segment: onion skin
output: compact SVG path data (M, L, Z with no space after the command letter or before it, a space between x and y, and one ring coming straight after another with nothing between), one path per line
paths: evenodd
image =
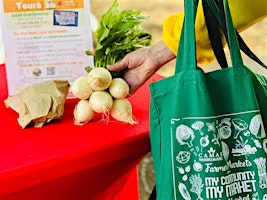
M90 97L89 102L90 107L96 112L99 113L105 113L109 111L112 107L113 105L113 101L112 97L108 92L104 91L94 91Z
M130 102L126 98L129 94L129 86L125 80L121 78L115 78L113 79L111 74L106 68L102 67L95 67L89 72L87 77L80 77L75 80L73 86L74 92L74 96L81 99L75 107L74 112L74 125L82 125L88 122L93 119L96 113L102 114L102 118L108 122L110 114L115 120L133 125L138 123L133 117L132 112L132 107Z
M92 93L93 91L89 84L88 83L88 78L86 76L82 76L76 79L75 80L71 86L71 89L74 96L80 99L88 99Z
M137 121L133 119L132 112L132 107L130 103L127 99L123 98L124 99L116 99L113 101L113 105L111 110L110 111L111 116L115 119L121 122L128 123L132 125L135 124L137 124Z
M111 83L109 87L109 92L113 97L118 99L121 98L125 98L129 93L129 86L125 80L121 78L114 78Z
M105 68L101 67L95 67L97 68L93 68L88 74L88 83L93 90L100 91L106 90L110 85L112 81L112 76L110 72Z
M74 124L79 126L83 125L87 123L93 119L95 115L95 113L91 108L88 100L80 100L76 105L74 111Z

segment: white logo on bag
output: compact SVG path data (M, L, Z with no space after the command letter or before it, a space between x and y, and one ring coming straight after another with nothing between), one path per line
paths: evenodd
M220 172L229 171L229 169L242 168L244 168L252 166L252 163L248 160L242 161L238 160L237 162L228 161L226 165L218 166L213 166L213 163L206 163L205 166L206 164L205 172L208 173L212 172L213 173Z
M222 161L223 159L223 152L219 152L217 153L211 146L210 149L206 152L208 153L199 153L199 160L204 162L217 161Z
M223 187L224 186L218 186L219 182L219 177L207 177L205 178L206 192L206 197L209 198L222 198L222 194L224 190Z
M239 172L230 174L226 176L222 176L221 178L217 177L205 177L206 193L207 198L221 198L225 187L225 192L227 197L231 197L235 195L244 193L248 192L252 192L256 191L256 185L255 187L256 180L254 180L255 174L255 172L251 171L246 171L244 172Z

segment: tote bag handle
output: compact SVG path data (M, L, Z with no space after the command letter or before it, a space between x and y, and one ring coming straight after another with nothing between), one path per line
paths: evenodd
M222 27L221 19L222 18L218 15L221 14L219 8L218 10L216 6L215 8L212 7L217 5L208 5L206 1L204 0L202 2L204 15L207 29L211 45L216 58L218 62L222 68L226 68L229 66L228 65L225 53L223 49L224 49L222 41L221 34L220 30L224 31L225 34L225 27ZM217 19L215 20L214 21L214 16Z
M180 41L178 49L178 55L176 59L176 68L175 73L178 73L182 71L189 70L195 70L197 65L196 60L196 54L195 33L195 27L194 27L197 9L199 0L185 0L184 3L184 19Z
M196 59L196 55L195 32L195 26L194 28L198 0L185 0L184 5L185 3L185 14L181 37L179 46L178 51L178 55L176 61L176 67L175 72L176 74L183 71L196 70L197 66ZM227 35L225 36L229 39L228 44L230 51L230 55L232 62L233 68L238 68L239 66L243 66L243 61L241 56L240 49L236 33L231 16L229 6L227 0L218 0L223 2L223 6L225 10L225 16ZM213 0L204 0L211 6L217 6Z
M225 19L220 20L226 22L225 26L223 23L222 25L224 30L227 30L227 33L224 33L226 38L227 38L228 44L230 51L230 55L232 62L233 67L237 68L239 66L243 66L243 62L240 51L240 47L238 41L236 31L234 27L229 7L228 0L217 0L219 4L221 4L221 6L220 6L222 11L220 16L221 18L224 17ZM215 10L215 16L217 15L218 18L219 14L216 14L221 12L216 12L216 9L215 9L217 6L214 0L202 0L205 1L210 5L211 9L212 8ZM224 13L223 11L224 8Z
M202 1L205 18L205 19L209 35L212 48L217 59L217 60L222 68L224 68L228 67L224 50L223 49L221 38L219 30L221 29L223 32L225 36L227 36L225 20L221 17L225 15L222 3L217 1L207 2L204 0ZM263 67L267 69L267 67L250 49L246 44L238 32L235 30L240 47L241 50L249 57ZM227 42L228 42L228 38L226 37ZM213 20L215 16L216 20Z
M223 0L223 3L225 11L225 17L227 33L227 37L229 41L228 43L229 43L230 54L232 62L233 67L236 68L240 66L243 66L243 61L241 56L240 49L236 33L233 23L228 3L228 0ZM206 1L210 2L213 0L208 0Z

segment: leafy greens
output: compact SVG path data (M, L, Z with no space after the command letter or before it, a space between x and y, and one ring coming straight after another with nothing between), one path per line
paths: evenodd
M88 55L94 56L94 67L105 67L116 62L120 60L127 54L140 48L150 45L152 38L150 34L145 32L140 24L144 21L148 20L150 18L147 16L140 16L140 10L132 11L134 10L126 10L120 11L119 6L116 0L115 0L113 4L109 10L103 15L99 23L99 26L96 32L97 44L95 52L86 51L87 56ZM120 76L116 73L112 73L113 77Z

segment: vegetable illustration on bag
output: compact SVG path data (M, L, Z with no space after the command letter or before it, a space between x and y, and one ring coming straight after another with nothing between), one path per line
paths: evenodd
M223 199L223 194L226 194L227 199L246 194L247 197L257 196L257 187L266 190L267 186L266 158L262 157L265 153L262 147L264 143L266 133L258 128L264 125L256 111L255 112L237 113L234 115L219 117L215 116L211 117L202 117L201 120L194 118L172 119L170 123L174 134L171 136L177 140L172 139L172 146L174 159L173 166L175 176L174 185L178 192L185 200L192 199L196 199L201 200L206 198L213 199ZM189 166L194 166L189 170L183 170Z

